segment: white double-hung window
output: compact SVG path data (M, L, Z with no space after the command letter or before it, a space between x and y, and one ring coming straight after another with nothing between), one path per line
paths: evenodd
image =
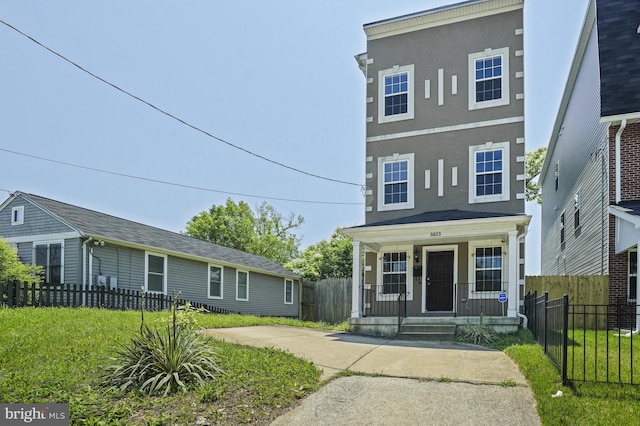
M508 201L510 196L510 179L509 168L510 162L508 141L500 143L488 143L483 145L473 146L469 147L469 204L487 202Z
M378 160L378 211L409 209L414 207L414 153L409 154L397 154L387 157L380 157Z
M391 68L379 71L378 76L379 80L378 87L379 98L378 103L378 123L383 123L410 119L414 119L414 64L405 66L395 66Z
M497 49L487 49L482 52L474 53L469 55L469 110L500 106L509 104L509 47Z

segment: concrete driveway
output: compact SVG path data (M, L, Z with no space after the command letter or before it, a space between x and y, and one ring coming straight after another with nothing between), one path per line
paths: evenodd
M503 352L456 342L427 342L401 341L310 329L280 326L259 326L221 329L207 329L206 333L217 339L254 346L279 348L312 362L323 371L321 379L326 380L341 371L349 371L383 375L388 377L351 376L330 381L317 392L304 399L301 404L275 421L272 425L390 425L541 425L531 391L515 363Z

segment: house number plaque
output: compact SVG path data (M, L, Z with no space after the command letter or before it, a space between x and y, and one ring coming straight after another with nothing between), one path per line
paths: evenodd
M430 235L432 237L437 237L441 236L441 232L437 231L435 232L431 232Z

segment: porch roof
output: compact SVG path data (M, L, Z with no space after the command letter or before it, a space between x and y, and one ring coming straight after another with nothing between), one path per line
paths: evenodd
M523 214L502 213L492 212L466 211L454 209L456 210L433 211L425 212L415 215L387 220L353 227L354 228L362 228L391 225L414 224L423 223L442 222L458 220L486 219L504 217L516 217L514 216L527 217Z
M424 212L419 214L341 229L340 233L363 243L371 248L376 249L386 244L441 244L472 240L504 238L508 232L516 231L518 236L526 234L531 217L525 214L451 210Z
M615 252L618 254L638 245L640 241L640 200L625 201L609 206L609 211L616 219L618 231L615 235Z

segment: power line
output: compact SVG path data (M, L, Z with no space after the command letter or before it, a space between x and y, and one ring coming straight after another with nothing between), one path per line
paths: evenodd
M334 202L311 200L290 199L286 198L260 196L256 195L232 192L225 191L208 188L194 186L144 177L100 169L52 159L1 148L0 151L12 154L39 160L77 168L117 176L145 181L195 190L210 192L247 197L271 200L313 204L340 205L361 205L364 203L342 202Z
M128 96L186 126L211 138L250 155L279 166L305 175L323 180L354 186L362 187L365 185L357 183L326 177L299 169L271 159L225 140L210 133L195 125L194 125L143 99L97 75L49 47L10 24L0 19L0 23L15 31L33 42L43 48L96 79Z

